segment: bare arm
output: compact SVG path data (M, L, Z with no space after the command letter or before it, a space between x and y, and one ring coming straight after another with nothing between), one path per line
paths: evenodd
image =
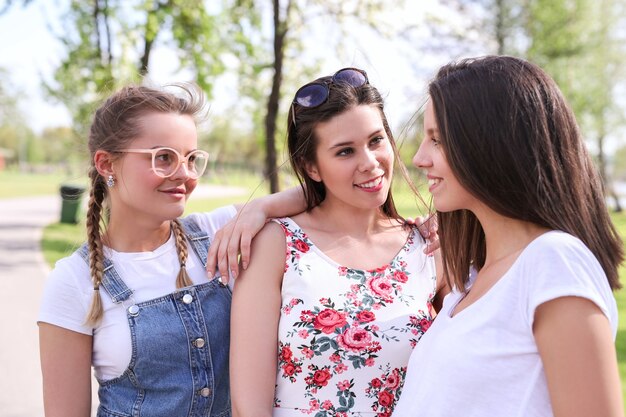
M556 417L580 417L589 416L620 417L624 415L616 355L612 334L609 322L598 306L589 300L578 297L563 297L542 304L536 310L533 328L534 336L544 365L552 407Z
M248 268L242 272L235 284L231 314L230 376L233 416L238 417L264 416L271 417L274 397L277 363L278 327L281 303L281 287L285 262L285 239L283 231L278 224L268 223L252 242L252 254Z
M39 323L40 355L43 381L44 408L46 417L89 417L91 413L91 375L92 337L53 325L45 323Z
M250 262L250 248L252 239L261 229L268 219L298 214L306 209L304 195L301 187L293 187L282 192L257 198L243 205L236 205L238 212L236 216L221 229L217 233L210 247L208 255L206 268L209 274L213 274L218 268L225 284L228 280L229 272L236 278L239 272L238 256L241 252L241 266L245 270Z

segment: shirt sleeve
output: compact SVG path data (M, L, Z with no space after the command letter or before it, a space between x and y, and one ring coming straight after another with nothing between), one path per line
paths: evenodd
M51 324L80 333L89 335L93 335L93 328L85 324L86 318L93 294L93 290L89 278L89 270L87 265L79 255L75 254L58 261L46 280L37 321Z
M578 239L568 234L560 232L552 232L538 243L533 245L525 259L525 282L528 297L527 314L528 323L532 327L534 320L535 311L539 305L557 298L571 296L585 298L597 305L610 322L615 337L617 329L617 307L606 276L600 264L591 251Z
M222 207L209 212L194 213L189 215L188 217L194 218L202 230L206 231L211 239L220 228L221 228L237 214L237 209L232 205Z

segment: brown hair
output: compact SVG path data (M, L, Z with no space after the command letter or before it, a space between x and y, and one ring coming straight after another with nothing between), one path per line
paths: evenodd
M288 148L291 165L302 187L308 211L321 203L326 198L326 191L323 183L312 180L306 172L307 163L314 163L316 158L317 139L315 133L315 129L319 123L327 121L340 114L354 107L361 105L373 106L379 110L386 134L389 139L394 155L394 166L398 168L411 189L417 197L421 197L409 177L407 169L400 159L396 144L384 111L384 101L378 90L369 83L356 87L344 82L332 83L330 77L320 77L313 83L324 83L328 85L329 93L327 101L317 107L305 107L295 104L291 106L288 119ZM390 188L387 198L382 207L382 212L389 217L396 219L401 218L396 208ZM426 207L426 203L422 201Z
M619 289L618 268L624 257L623 244L608 214L601 180L586 149L573 113L553 80L537 66L521 59L505 56L489 56L481 58L468 59L442 67L428 87L444 151L452 171L463 187L501 215L530 222L554 230L561 230L579 238L597 258L607 276L611 288ZM464 288L470 267L480 270L485 263L486 249L484 231L474 214L465 210L438 214L444 276L453 277L456 287Z
M88 324L95 325L103 315L99 288L103 278L103 245L101 235L107 215L103 216L104 206L107 201L107 186L103 177L98 173L93 160L95 153L99 150L103 150L117 157L119 151L127 147L130 142L141 134L140 117L150 113L173 113L198 117L204 109L203 96L198 88L190 84L178 84L174 86L180 90L180 95L149 87L133 85L126 86L109 97L96 111L90 128L88 144L91 160L88 174L91 184L86 220L87 234L87 243L89 251L89 266L94 292L91 307L86 320ZM177 219L172 219L171 226L176 238L176 246L181 267L176 283L178 288L191 285L191 281L186 272L185 267L187 256L187 248L182 227Z

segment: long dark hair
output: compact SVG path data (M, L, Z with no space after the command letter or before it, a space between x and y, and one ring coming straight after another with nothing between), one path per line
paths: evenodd
M462 186L499 214L529 222L551 229L564 231L577 237L592 251L606 273L611 288L619 289L618 268L624 257L623 244L608 214L602 182L586 149L573 113L553 80L540 67L521 59L505 56L489 56L464 60L443 66L428 87L444 151L451 169ZM467 281L470 265L480 270L485 263L486 250L484 231L474 214L465 210L438 214L445 277L454 277L454 284L462 289Z
M394 166L398 168L414 192L418 195L417 191L410 180L406 168L399 158L396 144L384 111L384 102L380 93L375 87L368 83L358 87L354 87L346 83L330 83L331 77L321 77L313 82L328 83L329 91L328 101L316 107L308 108L295 104L291 106L288 119L288 151L291 165L303 189L308 211L320 204L327 197L324 183L313 181L306 172L307 164L316 162L316 149L318 141L315 134L315 129L318 124L326 121L356 106L365 105L376 107L380 113L386 134L389 139L394 155ZM390 189L386 200L381 208L382 212L388 217L396 219L401 218L396 209L392 194Z

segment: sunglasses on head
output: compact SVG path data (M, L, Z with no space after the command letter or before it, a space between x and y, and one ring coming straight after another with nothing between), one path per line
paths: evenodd
M346 83L354 87L361 87L369 82L365 71L354 68L343 68L338 71L327 81L318 81L306 84L296 91L293 103L306 108L314 108L326 102L329 96L329 88L330 84Z

